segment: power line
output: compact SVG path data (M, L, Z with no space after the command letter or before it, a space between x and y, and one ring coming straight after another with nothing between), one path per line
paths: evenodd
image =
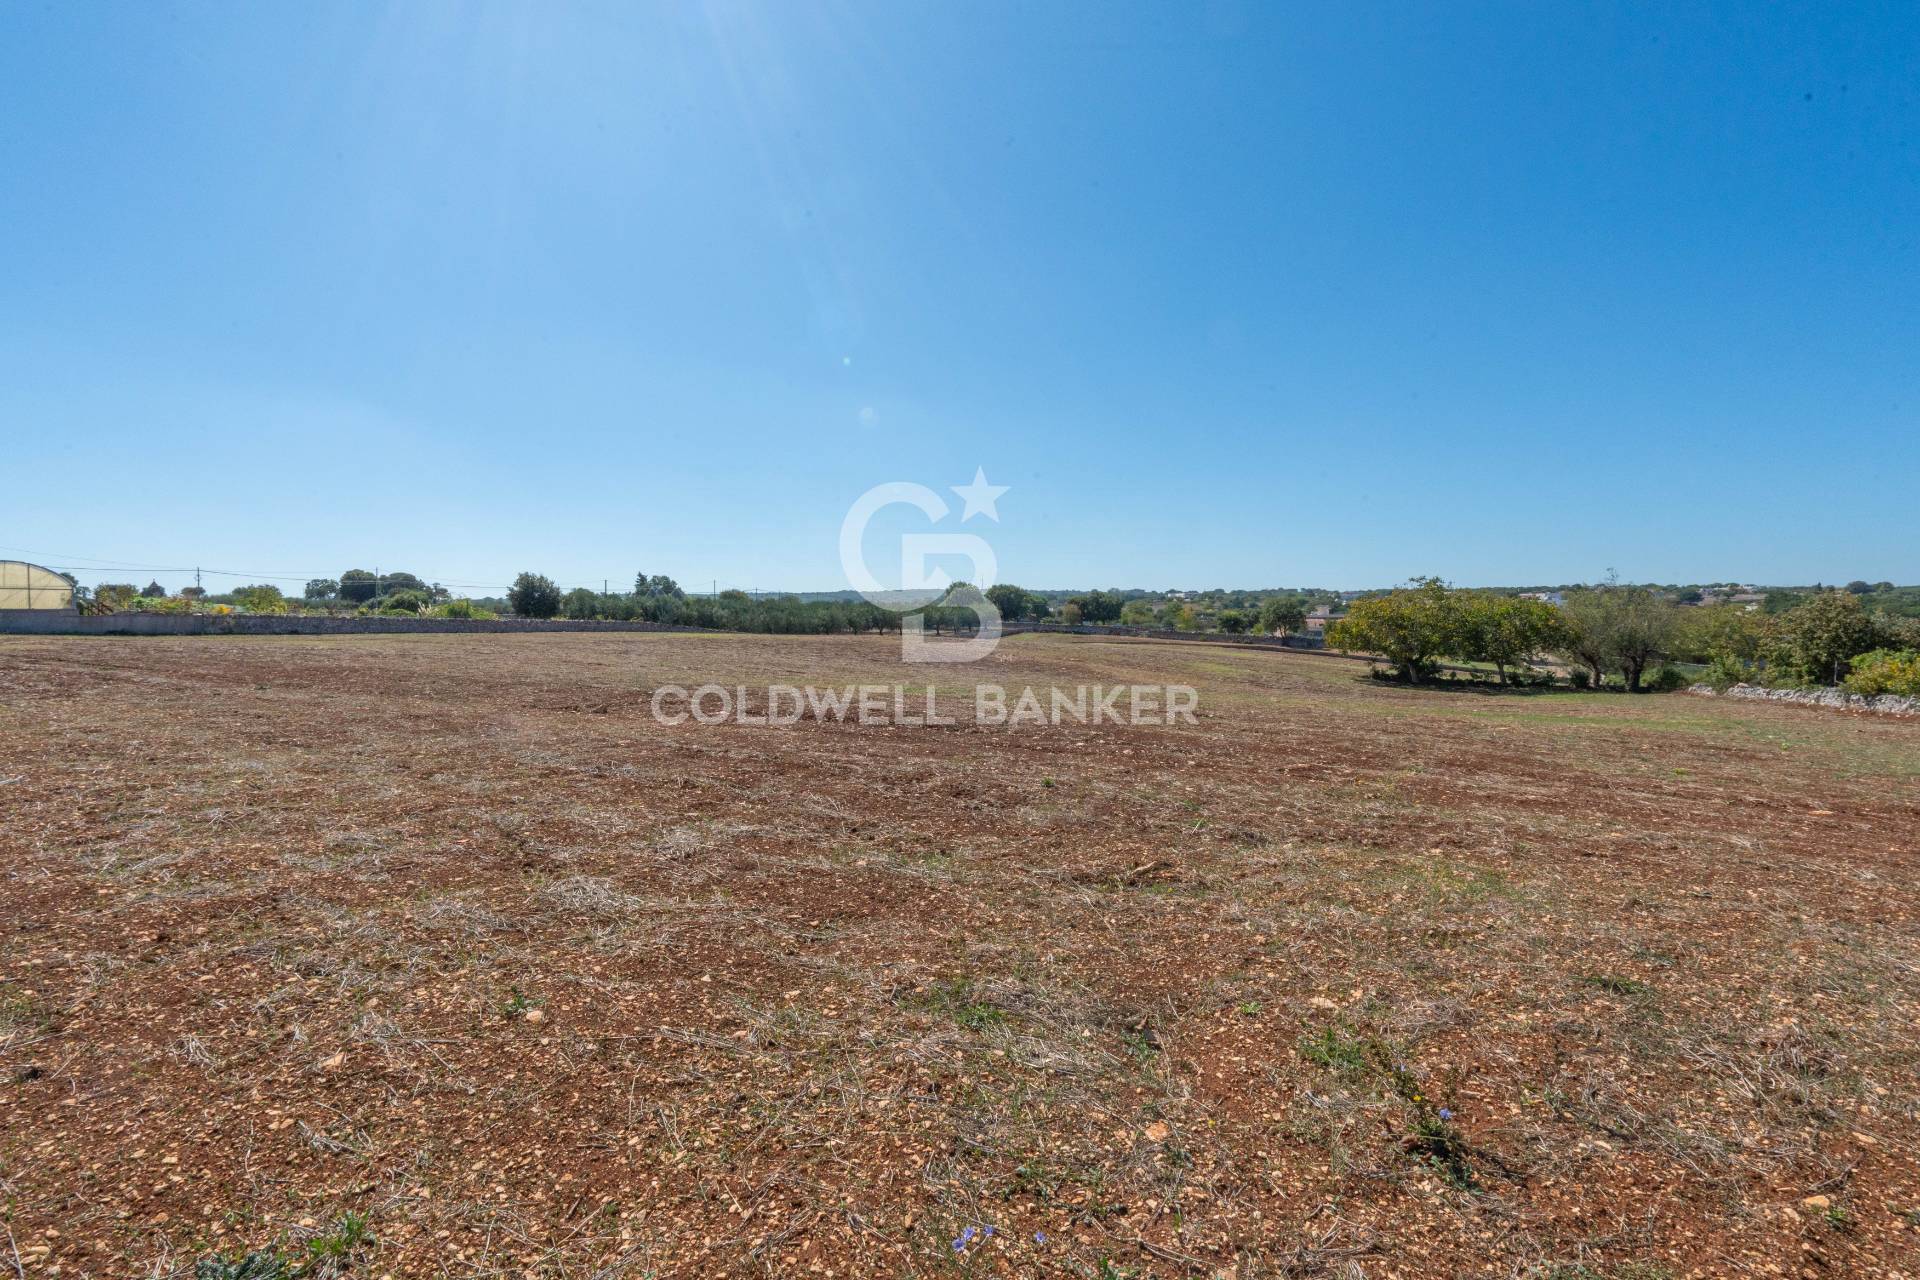
M329 573L304 573L241 571L195 566L169 566L100 557L39 552L20 547L0 546L0 550L14 552L41 563L58 562L69 567L102 572L119 569L126 569L157 573L201 573L271 582L279 581L304 582L319 579L332 579ZM476 589L505 590L507 584L495 583L437 581L443 586Z
M337 580L329 573L303 573L243 571L197 566L170 566L101 557L40 552L25 548L0 545L0 550L16 553L37 563L102 573L120 570L136 570L149 573L193 574L198 587L202 574L244 579L256 582L283 582L304 583L315 580ZM512 584L452 581L414 574L429 585L506 594ZM376 586L388 576L375 569ZM610 584L603 578L603 596ZM719 588L716 580L713 592L717 596Z

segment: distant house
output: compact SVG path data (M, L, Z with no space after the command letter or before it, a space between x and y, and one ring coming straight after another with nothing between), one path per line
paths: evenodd
M1731 605L1740 607L1749 612L1759 610L1765 603L1765 593L1756 590L1749 585L1738 588L1714 588L1703 590L1699 602L1700 606Z
M1565 602L1564 593L1559 591L1523 592L1519 598L1547 603L1557 606L1563 606Z
M1322 605L1314 608L1307 615L1305 622L1305 630L1307 635L1323 637L1326 627L1332 622L1344 617L1344 613L1336 613L1331 606Z

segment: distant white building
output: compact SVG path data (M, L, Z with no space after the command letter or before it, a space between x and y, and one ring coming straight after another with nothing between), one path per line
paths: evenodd
M1724 587L1704 589L1701 593L1700 605L1704 606L1719 605L1731 605L1740 607L1749 612L1758 610L1765 604L1765 593L1757 590L1751 584L1736 588Z

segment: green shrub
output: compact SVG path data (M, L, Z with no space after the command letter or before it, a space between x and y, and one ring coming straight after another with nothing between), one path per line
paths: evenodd
M346 1264L356 1250L373 1242L368 1218L362 1213L348 1212L335 1222L331 1229L309 1240L307 1244L310 1271L328 1275L337 1274Z
M1778 618L1768 644L1769 669L1790 670L1793 678L1804 685L1830 685L1844 679L1853 658L1878 648L1874 620L1867 614L1858 597L1842 591L1827 591L1812 597Z
M199 1261L194 1268L194 1280L288 1280L292 1274L285 1259L270 1251L258 1251L241 1256L208 1258Z
M275 1248L255 1250L244 1254L216 1255L199 1260L193 1270L194 1280L315 1280L342 1275L349 1266L356 1251L374 1243L368 1218L360 1212L347 1212L326 1230L306 1241L304 1257Z
M431 593L410 589L402 589L390 593L376 601L380 613L394 615L417 615L422 613L432 604Z
M1774 689L1803 689L1817 687L1818 682L1808 679L1800 668L1788 660L1770 661L1758 674L1758 683L1764 687Z
M236 588L231 594L235 604L254 614L287 614L288 602L278 587L270 584L259 584Z
M1735 685L1752 682L1755 678L1755 671L1749 663L1729 653L1721 653L1711 662L1702 677L1703 681L1722 693Z
M1843 683L1849 692L1865 695L1891 694L1906 696L1920 696L1920 653L1912 650L1892 650L1880 649L1863 654L1853 659L1851 672Z
M1391 1057L1391 1052L1372 1037L1358 1035L1331 1025L1322 1028L1320 1035L1303 1037L1297 1044L1298 1053L1308 1062L1337 1074L1356 1075L1364 1073L1377 1063Z
M1687 688L1692 682L1685 672L1672 665L1662 665L1643 687L1652 692L1670 692Z

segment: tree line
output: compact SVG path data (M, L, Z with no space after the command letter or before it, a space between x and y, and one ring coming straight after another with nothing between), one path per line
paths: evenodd
M630 592L597 592L585 587L565 591L546 575L523 571L511 586L505 602L515 615L541 619L641 621L728 631L788 634L847 634L897 632L901 627L900 614L865 601L803 601L791 596L763 597L736 590L724 591L715 596L689 596L670 576L638 574ZM969 609L937 606L927 610L929 627L938 631L970 628L976 617Z
M1837 589L1810 594L1783 612L1771 613L1731 605L1685 606L1656 589L1613 582L1566 592L1561 606L1493 591L1454 589L1435 576L1381 595L1361 599L1327 629L1327 644L1345 651L1377 654L1389 662L1395 676L1412 684L1431 679L1444 661L1490 664L1504 685L1518 677L1537 678L1532 665L1549 656L1565 664L1575 685L1599 687L1616 677L1626 691L1641 691L1658 663L1685 663L1705 667L1698 677L1715 685L1754 682L1786 687L1841 685L1867 692L1906 692L1903 673L1920 664L1920 620L1867 610L1860 593ZM1673 667L1662 667L1653 683L1659 688L1689 683L1692 678Z
M1763 608L1689 603L1700 592L1617 583L1565 590L1560 607L1508 591L1457 589L1432 576L1388 592L1359 598L1327 628L1326 641L1337 648L1380 655L1398 678L1414 683L1431 679L1446 662L1484 664L1504 683L1542 680L1541 659L1556 659L1576 686L1667 687L1697 679L1723 687L1744 681L1786 687L1840 685L1857 692L1920 695L1920 619L1909 614L1919 589L1856 581L1841 588L1767 592ZM655 622L729 631L805 634L887 633L901 629L901 613L863 600L804 600L732 591L692 598L669 576L637 574L630 592L564 591L543 574L521 573L504 600L455 599L446 588L408 573L349 569L335 579L312 579L296 601L271 584L248 584L214 596L192 587L170 597L159 584L101 583L90 592L74 584L82 607L91 610L325 612L485 619L507 610L524 617ZM981 590L962 582L921 613L928 630L968 634L978 623L970 602L986 597L1007 622L1047 620L1188 630L1207 625L1228 633L1301 631L1310 601L1298 593L1236 593L1233 604L1200 602L1206 614L1172 593L1157 602L1136 591L1094 590L1060 599L1004 582Z

